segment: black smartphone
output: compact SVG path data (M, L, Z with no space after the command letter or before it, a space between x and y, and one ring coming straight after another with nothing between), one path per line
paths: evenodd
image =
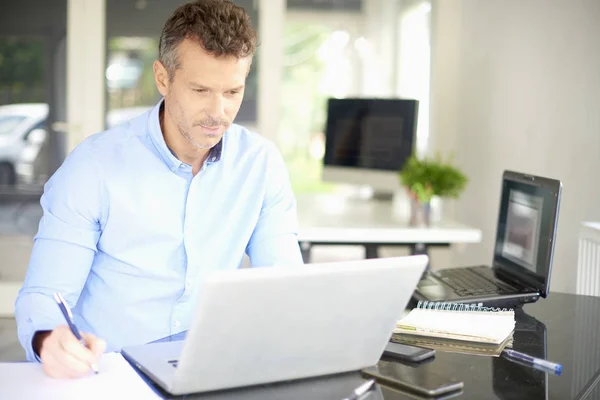
M452 376L452 371L441 373L431 369L415 368L395 362L380 361L376 366L367 368L362 370L363 377L372 378L382 385L407 391L430 397L453 394L463 389L464 383L458 379Z
M388 357L411 362L419 362L434 356L435 354L435 350L392 342L389 342L384 350L383 355Z

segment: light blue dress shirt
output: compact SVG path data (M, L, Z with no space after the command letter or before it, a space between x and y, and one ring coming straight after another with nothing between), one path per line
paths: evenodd
M52 296L58 290L73 308L75 323L82 332L90 332L108 341L108 351L117 351L124 346L149 342L188 329L204 276L214 271L239 268L246 252L253 266L296 265L303 263L297 239L296 204L283 159L274 144L238 125L232 125L219 144L212 149L206 162L197 175L193 177L191 167L176 158L165 143L159 123L161 102L150 111L120 126L91 136L74 149L47 183L41 201L43 212L24 284L18 295L15 309L19 338L30 360L37 360L31 345L32 335L39 330L50 330L66 322Z

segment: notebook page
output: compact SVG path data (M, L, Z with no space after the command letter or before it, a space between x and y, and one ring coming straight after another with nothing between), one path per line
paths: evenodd
M398 322L397 327L402 329L402 333L412 333L407 330L413 330L413 334L428 335L446 337L461 336L456 339L500 343L506 339L514 329L515 324L514 317L514 312L472 312L414 309L404 318ZM432 335L437 332L440 335Z
M41 364L24 362L14 363L0 363L0 399L50 399L54 400L81 399L144 399L161 399L138 375L120 353L106 353L102 357L99 367L100 372L96 375L92 373L88 376L77 379L54 379L49 377L44 373Z

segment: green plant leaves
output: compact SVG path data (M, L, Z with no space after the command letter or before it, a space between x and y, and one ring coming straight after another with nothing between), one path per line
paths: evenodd
M399 174L399 179L402 185L406 187L422 203L426 203L430 202L433 196L457 198L466 186L468 179L459 169L453 166L448 162L444 162L439 155L434 159L419 159L413 155L404 165Z

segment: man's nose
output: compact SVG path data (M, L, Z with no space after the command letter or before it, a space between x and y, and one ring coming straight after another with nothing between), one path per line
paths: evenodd
M207 110L208 115L212 118L216 120L221 120L225 114L224 105L224 100L222 94L215 94L212 98Z

